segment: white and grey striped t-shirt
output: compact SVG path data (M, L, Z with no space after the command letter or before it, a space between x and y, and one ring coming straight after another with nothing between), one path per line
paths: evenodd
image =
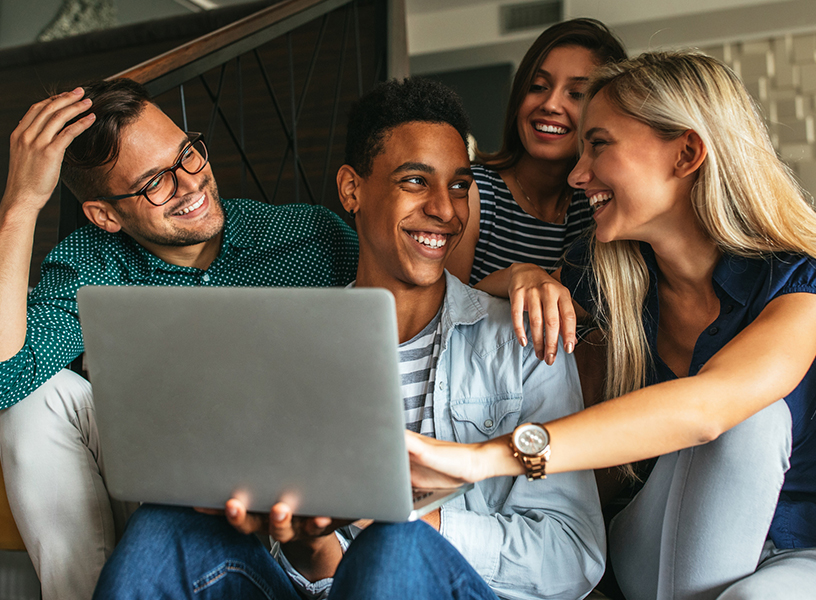
M406 428L415 432L434 437L433 408L433 398L436 369L441 346L442 330L441 313L441 309L427 326L411 340L399 345L399 367L405 411Z
M406 426L409 430L435 438L433 419L433 395L437 363L441 348L441 317L444 305L422 331L410 340L399 345L398 351L399 361L398 370L400 374ZM347 290L356 287L356 281L347 285Z

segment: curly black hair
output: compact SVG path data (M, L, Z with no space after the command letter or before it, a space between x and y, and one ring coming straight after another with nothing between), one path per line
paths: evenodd
M375 157L382 151L384 138L390 130L404 123L415 122L427 122L451 125L460 134L467 147L470 128L469 119L458 96L450 89L437 81L411 76L401 81L394 79L381 83L358 100L352 107L349 114L345 152L345 163L351 166L362 178L370 175Z

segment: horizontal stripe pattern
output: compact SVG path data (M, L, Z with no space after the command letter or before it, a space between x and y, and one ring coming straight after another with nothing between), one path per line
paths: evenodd
M441 309L427 326L415 337L399 346L399 369L405 413L406 428L415 432L434 437L433 411L433 396L437 363L441 347Z
M592 224L592 215L587 198L582 190L575 190L563 224L546 223L524 212L515 200L507 186L498 173L482 165L472 165L474 178L480 194L480 231L471 272L470 284L474 285L492 272L506 268L514 263L523 262L536 264L550 272L558 268L566 248Z

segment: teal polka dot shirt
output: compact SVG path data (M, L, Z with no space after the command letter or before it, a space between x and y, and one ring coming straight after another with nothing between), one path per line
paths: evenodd
M169 264L150 253L123 233L110 234L92 225L80 228L53 249L43 262L41 280L28 298L26 344L14 357L0 364L0 409L7 408L28 395L82 353L84 348L76 300L77 289L86 285L249 286L344 286L354 279L358 255L357 235L327 208L304 205L273 206L250 200L223 200L225 212L225 230L220 253L207 270Z

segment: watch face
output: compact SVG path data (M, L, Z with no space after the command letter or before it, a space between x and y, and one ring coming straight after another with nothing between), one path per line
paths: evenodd
M540 453L545 449L549 442L549 437L547 433L543 428L536 425L530 425L517 432L514 440L516 448L521 452L528 455L536 455Z

